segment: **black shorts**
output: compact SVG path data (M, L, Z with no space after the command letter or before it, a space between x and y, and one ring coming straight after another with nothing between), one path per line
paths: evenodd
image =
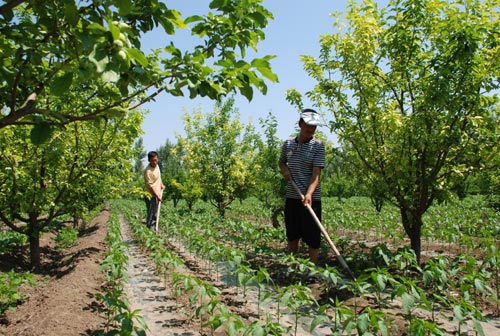
M321 240L321 231L307 208L303 204L301 200L288 198L287 197L285 205L285 219L286 233L288 241L293 241L301 238L310 248L319 248ZM321 201L313 200L312 204L312 208L320 221L321 221Z

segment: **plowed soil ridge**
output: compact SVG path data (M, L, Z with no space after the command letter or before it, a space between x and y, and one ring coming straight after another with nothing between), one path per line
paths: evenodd
M208 327L202 327L198 318L194 318L194 312L189 310L188 305L189 298L175 293L169 281L165 282L155 271L154 263L136 242L128 224L124 218L120 216L122 235L129 249L129 259L127 269L128 280L125 288L133 311L138 308L149 328L147 335L168 335L172 336L183 335L197 335L212 334ZM215 278L215 272L208 273L207 267L203 267L201 263L206 264L206 260L195 258L182 247L172 243L168 243L169 248L184 260L185 267L181 267L174 271L194 276L203 280L218 288L221 293L219 299L226 308L239 316L247 325L256 321L264 325L265 312L277 311L276 305L277 299L266 306L260 305L261 317L257 314L258 293L254 287L248 288L243 296L242 290L235 286L231 286ZM300 317L297 336L314 335L327 335L331 333L326 326L319 327L312 333L307 330L311 322L311 318ZM293 329L295 317L282 309L279 323L289 330ZM219 277L230 283L234 282L227 270L221 270L226 273ZM226 335L224 328L220 328L212 335Z
M160 277L155 274L154 262L137 245L127 224L123 219L122 224L123 236L130 249L129 264L128 268L130 280L127 289L133 309L140 309L150 329L149 335L198 335L211 334L207 327L201 327L200 322L193 318L193 313L187 309L188 298L176 296L167 280L166 286ZM169 241L168 248L184 260L185 267L175 271L192 275L209 282L221 290L220 301L224 303L228 309L239 315L248 324L258 320L262 324L265 317L257 314L258 295L255 286L247 288L244 298L230 270L219 268L219 275L217 279L214 272L208 272L207 261L201 258L194 257L181 246ZM331 335L331 325L325 323L310 332L309 327L315 312L312 307L304 307L307 316L300 316L298 323L298 332L294 333L295 316L292 312L280 310L280 324L288 330L287 334L293 334L298 336L313 335L318 336ZM500 335L500 320L492 319L486 322L481 322L485 336L491 336ZM443 314L439 324L450 335L455 334L457 325L456 321L452 321L450 314ZM259 308L272 315L272 323L277 320L276 315L278 311L276 294L264 307ZM401 316L403 308L399 303L393 301L393 308L386 311L393 316ZM468 335L472 330L472 321L462 327L463 335ZM406 328L404 319L398 319L399 330L403 332ZM424 318L431 313L420 310L417 315ZM314 286L322 286L311 282L308 286L314 290ZM213 335L225 335L224 331L218 331Z
M121 215L120 217L122 236L124 241L128 247L128 261L127 270L128 280L125 287L132 310L140 310L140 314L143 318L148 327L147 335L200 335L196 332L196 328L188 318L182 307L175 298L172 291L156 273L154 264L149 257L140 247L135 240L128 224Z

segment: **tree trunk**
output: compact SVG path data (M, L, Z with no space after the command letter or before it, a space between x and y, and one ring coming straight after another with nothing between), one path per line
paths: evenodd
M30 257L31 267L36 270L40 267L40 247L39 232L30 232L29 236L30 252Z
M272 224L274 228L279 228L280 226L279 219L278 221L278 216L283 213L284 209L284 206L279 206L275 208L272 213Z
M73 228L76 229L80 229L82 226L83 221L83 217L81 216L74 215L73 218Z
M418 265L420 265L421 255L421 231L423 223L422 220L422 214L410 210L402 207L401 206L400 210L403 226L407 235L410 239L411 243L411 247L414 251L416 255Z
M226 207L226 206L225 202L221 201L219 202L217 202L217 208L218 212L221 217L225 217Z
M383 198L372 196L370 198L372 203L375 207L376 211L379 213L381 212L384 202Z

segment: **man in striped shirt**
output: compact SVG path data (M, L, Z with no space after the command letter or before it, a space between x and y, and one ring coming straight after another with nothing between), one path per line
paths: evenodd
M285 222L289 253L295 254L299 251L301 239L309 247L309 259L316 264L320 253L321 232L313 218L304 205L310 205L321 222L321 188L320 179L321 171L325 164L325 149L323 143L313 137L317 127L322 124L319 114L314 109L304 109L300 115L299 123L300 133L295 137L286 140L283 144L279 161L279 166L288 184L286 193L285 214ZM304 198L296 191L291 182L293 179L304 197Z

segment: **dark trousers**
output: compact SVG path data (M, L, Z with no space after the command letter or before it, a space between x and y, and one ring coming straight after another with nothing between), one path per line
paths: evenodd
M319 248L321 240L321 232L313 217L311 215L308 209L303 205L302 200L287 198L285 205L285 218L286 233L288 241L293 241L297 239L302 239L310 248ZM322 204L320 200L313 200L311 206L317 217L321 221Z
M157 218L156 218L158 210L158 201L156 197L151 197L153 198L149 199L145 196L145 201L147 209L146 226L151 229L155 229L156 228L156 224Z

